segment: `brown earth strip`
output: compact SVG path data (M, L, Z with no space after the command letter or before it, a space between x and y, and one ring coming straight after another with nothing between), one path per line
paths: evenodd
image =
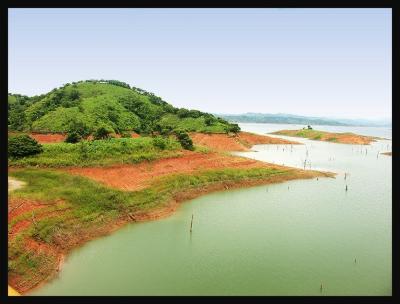
M274 165L255 160L239 157L224 155L216 152L204 153L185 151L184 155L180 157L162 159L150 162L135 164L112 166L114 167L81 167L61 169L70 173L88 177L111 187L127 191L139 190L147 187L157 178L176 173L192 173L201 170L231 168L266 168L279 167Z
M314 130L307 130L309 129L304 130L300 129L301 130L282 130L270 133L272 134L289 136L307 138L311 140L325 141L329 142L346 144L350 144L367 145L381 138L377 137L367 136L360 135L352 133L334 133L322 131Z
M38 141L40 143L56 143L65 141L66 135L59 133L44 133L46 134L38 133L31 133L30 136L31 137Z
M253 145L262 144L301 144L301 143L273 137L255 134L247 132L240 132L236 135L216 134L194 133L190 133L190 137L191 137L195 145L204 146L217 151L249 151Z

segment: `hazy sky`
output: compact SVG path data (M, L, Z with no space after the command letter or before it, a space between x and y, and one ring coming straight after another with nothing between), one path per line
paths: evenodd
M178 107L192 108L215 113L241 113L245 112L286 113L320 116L379 118L391 116L392 82L391 76L392 54L391 28L392 16L390 9L9 9L9 92L30 95L44 93L67 82L89 79L117 79L152 92Z

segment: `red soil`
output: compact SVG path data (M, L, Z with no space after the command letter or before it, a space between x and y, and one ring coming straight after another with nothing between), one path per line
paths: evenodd
M312 140L324 141L337 143L348 144L352 144L367 145L371 142L375 142L376 140L381 138L376 137L359 135L352 133L334 133L322 131L311 130L305 138ZM272 133L274 134L283 135L297 137L303 137L297 135L301 130L281 130Z
M130 132L131 138L136 138L140 137L140 135L134 132ZM121 138L121 135L119 134L112 134L113 137L117 138Z
M160 177L177 173L188 173L206 169L239 168L270 167L273 165L254 160L244 158L222 155L215 152L207 153L200 153L185 151L184 155L180 157L168 158L155 161L131 165L120 165L112 167L73 168L62 169L70 173L85 176L91 178L104 184L112 187L128 191L142 189L150 185L152 181Z
M16 236L21 232L24 230L26 230L32 224L31 220L23 220L18 222L10 228L8 232L9 238L9 240L13 239Z
M11 219L16 217L22 214L46 207L48 205L39 202L23 199L11 199L13 200L9 200L9 206L8 217L9 223Z
M40 143L53 143L62 142L65 140L66 136L66 135L58 133L53 133L43 134L37 133L33 133L29 135Z
M65 202L61 200L57 200L51 203L46 204L28 200L25 200L17 198L12 198L14 199L9 199L8 223L11 223L16 217L26 215L29 217L20 221L11 226L9 230L9 238L11 239L27 228L33 224L32 214L34 214L36 222L43 218L47 218L58 215L71 208L66 207ZM46 210L46 207L51 207L55 205L65 208L59 210Z
M246 132L240 132L238 135L234 136L235 135L217 134L191 133L190 135L195 145L204 146L219 151L249 151L251 146L258 144L300 144L300 143L293 141L261 135L254 134Z

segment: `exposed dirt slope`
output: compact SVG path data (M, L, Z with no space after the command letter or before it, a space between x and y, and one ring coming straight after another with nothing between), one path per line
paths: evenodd
M112 167L68 168L63 170L73 174L76 174L91 178L108 186L129 191L142 189L148 186L157 178L176 173L189 173L201 170L213 169L234 168L277 167L274 165L250 159L224 155L216 152L204 153L186 151L182 157L168 158L150 162L130 165L121 165Z
M261 135L245 132L241 132L235 136L231 135L217 134L191 133L190 135L195 145L204 146L214 150L227 152L230 151L249 151L252 146L258 144L301 144L297 142Z
M53 143L62 142L65 140L66 136L66 135L58 133L51 133L43 134L37 133L33 133L29 135L31 137L38 141L40 143Z
M301 129L299 130L282 130L271 133L272 134L307 138L312 140L325 141L336 143L351 144L367 145L381 138L376 137L359 135L352 133L334 133L315 130Z

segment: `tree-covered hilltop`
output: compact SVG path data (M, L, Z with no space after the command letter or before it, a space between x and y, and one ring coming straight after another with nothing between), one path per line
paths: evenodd
M68 132L72 129L86 129L89 133L93 133L100 128L105 128L110 132L119 134L129 131L134 131L141 134L149 134L154 132L167 133L176 130L213 133L236 132L240 130L238 126L214 115L196 110L190 110L183 108L177 108L173 106L154 94L117 80L85 80L66 84L45 94L31 97L15 94L8 94L8 125L10 130L38 132Z

